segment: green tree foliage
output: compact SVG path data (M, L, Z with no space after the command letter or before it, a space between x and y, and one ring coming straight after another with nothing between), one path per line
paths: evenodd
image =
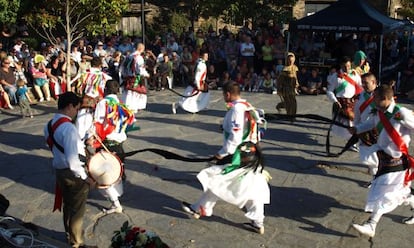
M0 22L3 22L1 23L6 24L15 23L17 19L17 13L19 9L20 5L20 0L0 0Z
M181 34L183 30L187 30L187 27L190 26L190 22L186 16L182 14L175 12L173 12L170 19L168 27L170 29L174 32L178 34Z
M24 0L32 3L31 11L26 14L25 18L32 27L38 32L40 36L54 43L56 36L64 34L69 35L72 41L74 41L87 34L92 35L108 33L115 31L115 25L120 19L123 12L127 9L129 0L79 0L75 1L65 0L44 0L38 1Z
M266 22L270 19L275 20L279 22L288 20L291 16L291 7L295 5L298 0L210 0L206 1L200 0L172 0L168 1L154 0L146 0L148 2L186 14L188 19L191 20L193 26L195 21L200 17L212 17L216 18L220 17L230 23L235 23L241 25L243 21L248 19L253 20L254 23L259 22Z
M411 20L414 20L414 0L401 0L401 4L403 7L398 11L398 15L399 14Z
M32 1L32 11L28 13L25 17L28 23L39 35L53 44L57 43L57 37L66 35L67 45L70 48L72 43L88 34L92 35L110 33L115 31L115 25L121 18L123 12L128 6L129 0L79 0L75 1L71 0L41 0L37 1ZM70 49L67 48L66 58L68 62L70 59ZM66 80L69 81L69 74Z

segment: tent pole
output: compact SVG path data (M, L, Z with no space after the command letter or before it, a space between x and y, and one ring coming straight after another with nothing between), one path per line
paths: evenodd
M286 51L286 56L289 51L290 39L290 31L288 31L287 34Z
M382 61L383 45L383 34L381 34L380 39L380 45L379 60L379 65L378 78L378 82L382 83L381 82L381 75L382 65Z

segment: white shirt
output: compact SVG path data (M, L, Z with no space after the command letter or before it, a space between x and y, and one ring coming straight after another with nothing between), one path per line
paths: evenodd
M414 129L414 116L412 111L404 107L400 107L400 109L398 112L401 117L396 119L395 115L389 120L392 126L400 135L407 146L408 147L411 139L410 134ZM379 134L377 144L379 146L379 150L382 150L394 158L399 158L402 156L402 152L397 147L387 132L384 127ZM380 120L377 112L375 115L374 115L366 121L356 126L357 133L362 133L370 130L376 127ZM392 113L396 105L393 101L387 109L386 112Z
M250 57L254 56L255 51L255 47L253 43L241 43L240 48L240 52L241 56Z
M54 144L52 149L53 157L52 164L55 169L64 169L69 168L73 172L76 177L79 177L84 180L87 178L87 174L83 166L84 163L79 160L79 154L85 155L84 146L79 136L78 132L75 126L70 122L64 122L55 130L54 134L54 138L59 145L63 147L64 153L60 152L58 148ZM63 117L70 118L65 115L57 113L54 116L52 120L52 125L59 119ZM49 137L48 127L47 124L44 128L44 132L46 139Z
M370 96L374 93L367 93L364 91L359 95L358 100L355 105L354 110L354 124L357 125L365 121L370 117L372 116L371 112L373 108L372 106L376 105L375 104L373 100L361 113L360 109L361 105L363 105L367 99L365 99L365 94L369 94L368 98Z
M335 93L335 89L339 87L344 81L347 81L345 79L340 77L336 77L336 79L329 78L331 79L328 82L327 95L328 99L332 102L337 102L338 100L337 99L338 97L343 98L352 98L355 94L356 90L354 86L350 83L345 87L345 89ZM362 87L361 78L356 72L347 75L354 81L359 85Z
M244 127L247 122L245 112L251 109L245 104L246 100L242 99L231 102L233 106L226 114L223 121L223 126L224 140L222 148L219 150L218 154L223 157L234 153L239 145L243 142ZM258 140L250 140L255 144Z

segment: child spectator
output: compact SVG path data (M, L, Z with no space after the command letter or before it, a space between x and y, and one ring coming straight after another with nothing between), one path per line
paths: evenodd
M275 79L272 78L270 73L266 72L266 74L264 74L264 76L263 80L261 84L261 89L265 92L271 94L276 94L276 88Z
M284 67L283 60L281 59L277 59L277 63L276 65L275 72L277 76L280 75L280 74L282 71Z
M18 99L18 104L20 108L21 112L23 118L28 117L33 118L33 114L32 110L30 106L30 103L32 103L32 101L28 93L28 89L27 89L25 81L22 79L20 79L16 81L17 87L16 95Z
M259 88L259 80L258 76L253 67L252 66L249 70L248 76L249 80L248 84L249 84L250 89L248 90L252 91L257 92Z

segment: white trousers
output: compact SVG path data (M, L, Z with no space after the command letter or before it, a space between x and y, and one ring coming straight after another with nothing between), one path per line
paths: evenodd
M214 207L216 203L219 198L209 190L206 190L201 196L199 200L195 203L191 205L192 209L196 210L198 212L203 216L212 216ZM248 200L244 206L246 210L245 216L259 226L263 226L264 218L264 203L254 200Z

